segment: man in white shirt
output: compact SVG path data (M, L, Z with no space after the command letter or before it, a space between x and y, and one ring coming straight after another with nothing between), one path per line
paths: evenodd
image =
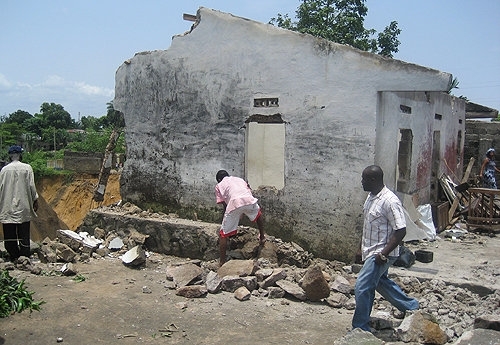
M361 329L365 331L370 331L369 323L375 295L375 291L379 292L383 297L400 311L414 310L420 308L417 300L407 296L395 282L388 278L388 269L396 260L399 255L399 246L406 233L406 223L402 205L398 197L383 184L383 170L379 166L373 165L364 169L362 176L363 189L370 193L367 197L363 208L364 220L362 240L360 250L364 264L358 275L355 286L355 294L356 306L352 322L352 327Z
M14 145L9 148L8 152L11 162L0 170L0 223L2 223L5 243L5 248L9 255L11 261L15 261L21 256L30 257L30 222L33 217L36 217L36 212L38 208L38 195L36 189L32 167L29 164L21 163L23 150L20 146Z

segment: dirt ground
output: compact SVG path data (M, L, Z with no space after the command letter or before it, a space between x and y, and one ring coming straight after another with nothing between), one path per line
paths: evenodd
M27 286L36 292L35 298L46 301L40 312L23 312L0 320L0 344L47 344L56 343L57 338L62 338L65 344L230 344L332 344L334 340L345 334L350 324L352 312L341 309L334 309L323 303L311 303L287 300L252 297L247 301L241 302L234 298L232 293L224 292L197 299L188 299L175 295L175 291L165 287L165 268L168 261L178 259L155 255L149 259L146 268L138 270L127 268L117 259L104 259L88 264L78 264L80 273L88 279L82 282L75 282L71 277L37 276L16 270L13 275L26 279Z
M87 263L75 263L77 270L86 280L78 282L72 277L48 275L34 275L26 271L13 270L10 274L20 280L25 279L28 290L35 292L34 299L46 301L40 312L25 311L0 320L0 344L14 345L63 343L68 344L175 344L331 344L349 331L353 311L333 308L322 302L303 302L287 298L273 299L252 296L248 301L239 301L229 292L210 294L203 298L189 299L176 295L174 290L168 288L165 269L168 265L185 259L150 253L146 266L140 269L134 269L124 266L119 258L92 259ZM427 264L417 263L410 269L391 268L391 272L400 275L412 275L426 279L436 278L459 284L467 283L499 289L500 238L479 235L471 240L462 242L458 241L442 240L426 244L425 248L434 252L434 262ZM42 191L44 197L70 229L75 229L92 204L91 200L93 180L75 179L71 183L45 184ZM108 203L119 201L118 174L110 180L110 189L106 193ZM62 263L51 268L58 269Z

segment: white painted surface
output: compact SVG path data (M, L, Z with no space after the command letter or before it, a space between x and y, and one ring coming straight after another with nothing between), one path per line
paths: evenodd
M388 93L378 97L384 91L414 93L410 100L415 108L425 108L420 114L426 118L409 120L419 136L418 150L429 144L426 127L434 120L428 118L434 106L426 107L425 91L445 91L452 77L446 73L364 52L345 46L201 7L198 14L201 22L189 33L175 38L169 50L139 53L117 69L114 107L124 113L126 124L127 161L122 176L122 195L125 200L136 202L176 203L187 206L214 207L215 172L223 168L233 175L245 176L245 121L254 114L269 115L279 113L285 122L284 185L277 194L263 191L257 192L267 212L267 219L278 223L270 231L297 241L322 256L345 258L352 244L358 241L362 206L365 196L360 184L362 168L376 162L383 167L390 181L394 181L394 159L397 155L397 133L404 118L391 115L391 104L380 104L379 101L400 103L400 98ZM253 108L253 99L261 97L279 97L279 107ZM453 123L463 110L444 105L439 111L458 111L449 115ZM455 102L445 95L443 103ZM450 145L446 135L441 144ZM377 111L385 118L377 121Z

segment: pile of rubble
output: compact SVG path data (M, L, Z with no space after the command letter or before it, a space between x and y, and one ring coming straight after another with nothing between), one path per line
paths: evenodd
M287 243L269 236L264 246L259 248L255 229L242 228L238 235L230 240L228 256L232 259L219 268L217 260L207 261L188 259L169 265L166 269L167 288L176 290L176 294L188 298L197 298L224 291L230 293L243 303L251 298L283 299L283 303L292 303L296 301L308 301L324 303L333 308L344 308L350 310L355 309L354 288L356 273L361 269L359 265L348 265L341 262L318 259L294 243ZM481 296L467 289L448 284L438 279L422 281L415 277L395 277L396 281L404 291L420 301L420 311L405 314L394 308L380 296L376 297L371 323L375 335L381 340L441 344L458 339L464 332L469 331L479 324L484 328L500 329L500 291ZM43 272L43 267L57 267L61 275L78 274L75 263L108 257L120 257L124 265L136 268L146 265L150 254L143 249L147 236L133 231L124 239L112 232L107 234L97 227L92 236L67 230L58 230L56 240L45 239L36 251L41 264L34 264L27 258L20 258L14 267L29 270L37 275ZM0 263L0 268L13 269L13 263Z

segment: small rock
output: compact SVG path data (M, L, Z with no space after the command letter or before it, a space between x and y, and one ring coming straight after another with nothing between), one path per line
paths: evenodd
M244 301L249 299L251 295L250 291L245 287L243 286L235 290L234 295L235 298L241 301Z

